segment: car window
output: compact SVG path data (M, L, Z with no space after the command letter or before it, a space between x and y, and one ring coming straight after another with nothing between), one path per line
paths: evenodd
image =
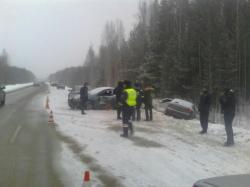
M109 89L105 90L98 94L100 96L112 96L113 94L113 90Z

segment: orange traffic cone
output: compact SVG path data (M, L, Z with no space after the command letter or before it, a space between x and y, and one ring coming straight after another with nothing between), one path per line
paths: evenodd
M46 103L45 107L46 109L50 109L49 104L49 99L48 95L46 99Z
M82 187L91 187L90 178L90 172L89 171L85 171L83 178L83 182Z
M49 115L49 119L48 122L49 124L53 124L54 123L54 119L52 109Z

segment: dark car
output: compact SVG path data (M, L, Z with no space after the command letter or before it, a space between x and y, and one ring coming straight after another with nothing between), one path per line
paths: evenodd
M195 187L249 187L250 185L250 174L246 174L244 175L235 175L219 177L212 178L201 180L197 182L192 186Z
M116 98L113 92L114 90L114 88L112 87L98 87L100 88L96 88L90 91L89 90L88 107L86 108L91 109L99 109L110 108L114 108L115 106L115 98Z
M5 101L6 95L4 89L6 88L3 86L1 87L0 88L0 104L1 106L5 105Z
M71 107L69 108L76 109L80 109L80 92L72 91L68 94L68 105Z
M167 115L172 116L179 119L194 119L195 117L195 105L192 103L191 102L180 99L174 99L168 103L166 108L165 113Z
M41 85L42 84L38 82L34 82L33 85L35 87L40 87Z
M49 84L53 87L57 87L58 83L54 82L52 82Z
M115 96L113 92L114 88L112 87L98 87L100 88L96 88L90 91L89 92L87 106L88 109L97 109L114 108L115 106ZM68 102L69 106L73 109L79 109L80 107L80 91L78 90L74 90L68 94Z
M80 85L75 86L72 90L71 88L70 91L68 95L68 105L73 109L80 109L80 90L82 86Z

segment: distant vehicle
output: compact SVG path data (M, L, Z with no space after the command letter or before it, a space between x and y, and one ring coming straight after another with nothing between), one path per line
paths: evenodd
M80 109L80 92L71 91L68 95L68 105L71 107L69 108L76 109Z
M33 85L35 87L40 87L42 85L40 83L36 82L34 82Z
M113 92L114 88L112 87L98 87L100 88L96 88L90 91L89 92L88 100L87 105L87 109L95 109L114 108L115 106L115 96ZM73 109L79 109L80 107L80 91L76 90L78 91L73 91L68 94L68 105Z
M73 109L80 109L80 90L82 86L80 85L78 85L76 86L68 91L70 91L70 93L68 95L68 105Z
M58 83L54 82L52 82L49 84L53 87L57 87Z
M166 107L165 114L171 116L172 116L179 119L194 119L195 117L195 105L192 103L191 102L179 99L172 99L174 100L170 101Z
M0 106L1 106L5 105L5 101L6 95L4 90L5 88L6 87L2 86L0 88Z
M56 88L57 86L57 89L61 89L65 90L66 86L63 84L57 84Z
M250 174L246 174L244 175L236 175L228 176L218 177L201 180L197 182L192 186L195 187L249 187L250 185Z

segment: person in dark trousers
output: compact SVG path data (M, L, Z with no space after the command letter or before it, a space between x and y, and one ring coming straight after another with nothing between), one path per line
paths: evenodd
M128 130L130 130L132 135L134 132L133 125L131 121L130 120L132 116L134 111L134 107L136 106L137 93L136 91L132 86L130 81L124 81L124 89L122 97L123 103L123 116L124 120L123 123L123 134L121 134L121 137L128 137Z
M86 106L88 99L88 84L86 81L83 86L80 90L80 94L81 108L81 112L83 115L87 113L85 113Z
M153 119L153 111L152 113L153 105L153 101L152 94L154 90L154 88L148 84L147 84L144 89L144 99L145 109L146 121L152 121Z
M119 81L117 86L114 90L114 94L116 95L116 103L117 115L117 119L119 120L123 118L121 118L122 108L122 100L123 88L124 90L123 85L123 81Z
M141 106L143 102L144 97L144 93L141 85L139 82L136 82L134 85L134 87L137 92L137 104L135 108L133 116L133 120L137 119L135 120L139 121L141 120Z
M231 146L234 145L234 137L232 125L234 117L235 117L236 100L235 98L234 91L227 88L226 88L223 95L220 99L220 101L222 113L224 113L224 116L225 128L227 136L227 142L223 145L227 146Z
M199 133L202 134L203 134L207 133L208 125L209 109L210 109L211 101L211 96L208 91L207 89L203 89L202 93L200 97L200 100L198 108L200 113L200 122L202 129L203 130Z

